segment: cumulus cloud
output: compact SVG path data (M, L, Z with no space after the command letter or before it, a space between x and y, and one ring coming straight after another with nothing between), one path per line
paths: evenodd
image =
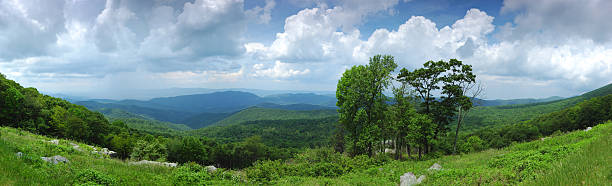
M362 22L369 15L392 9L399 2L396 0L386 0L384 1L342 1L341 5L330 8L323 4L316 8L305 9L300 11L296 14L289 17L285 20L284 32L276 34L276 38L270 46L266 48L259 48L255 51L251 50L259 57L271 59L279 59L289 62L302 62L306 61L313 62L336 58L342 58L346 59L352 55L352 49L359 41L360 31L354 27ZM264 52L264 54L256 52Z
M293 69L292 65L287 63L283 63L279 61L275 61L274 65L273 66L269 68L265 68L265 65L260 63L253 65L254 72L253 76L256 77L267 77L275 79L280 78L288 78L307 74L311 71L309 69L299 70Z

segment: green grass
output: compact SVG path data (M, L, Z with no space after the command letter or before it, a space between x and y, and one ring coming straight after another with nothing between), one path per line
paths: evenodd
M612 135L612 131L610 127L607 128L608 135L595 140L578 153L570 155L567 159L554 163L550 168L548 173L543 175L540 179L530 181L525 183L524 185L612 185Z
M129 165L125 162L120 160L105 158L101 158L97 155L92 154L88 152L81 152L73 149L69 144L74 142L66 140L61 140L59 145L44 142L52 139L11 128L1 127L0 148L0 185L63 185L76 183L77 175L87 170L95 170L115 179L118 185L171 185L170 181L165 175L171 174L173 169L171 168L159 166L139 166ZM66 157L70 162L65 164L61 163L56 165L44 162L39 157L59 155ZM23 157L19 159L16 155L17 152L23 152ZM87 145L78 143L81 148L88 149Z

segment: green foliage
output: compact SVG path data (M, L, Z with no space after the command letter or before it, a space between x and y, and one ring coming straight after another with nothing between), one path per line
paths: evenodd
M162 143L157 140L147 141L143 140L139 140L135 145L130 155L131 159L139 161L140 160L166 161L165 160L167 155L166 148L165 144Z
M469 152L481 151L482 150L485 148L485 142L477 136L470 136L465 143L462 144L462 152L466 153Z
M338 83L336 94L339 117L339 122L343 125L343 129L346 130L347 139L351 145L352 155L368 154L369 156L373 156L374 144L380 141L384 141L383 134L386 122L382 122L385 116L387 97L382 93L391 83L392 78L391 74L397 66L392 56L386 55L385 56L377 55L369 59L369 64L364 66L363 65L355 66L345 71Z
M77 185L117 185L117 183L116 179L111 176L105 174L95 170L89 169L87 169L80 172L76 175L76 178L74 184Z
M211 125L211 127L216 126L225 126L239 124L247 122L261 121L280 120L287 120L310 119L319 119L331 117L337 115L336 111L331 109L325 110L309 110L305 111L301 110L288 110L268 108L251 107L231 115L226 118Z
M225 126L208 127L188 132L195 136L202 136L211 138L217 140L222 143L239 142L253 136L260 136L263 143L269 146L283 148L300 148L325 146L329 144L329 139L333 133L335 128L334 124L338 121L336 117L327 117L329 118L315 119L272 120L248 121L243 123Z
M175 185L206 185L207 181L211 181L211 175L201 166L195 163L188 163L182 166L181 166L175 170L173 172L171 176Z

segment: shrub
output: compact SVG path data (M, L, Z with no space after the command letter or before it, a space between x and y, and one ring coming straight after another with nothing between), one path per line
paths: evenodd
M86 170L79 172L76 177L75 184L76 185L116 185L117 183L116 179L111 176L95 170L90 169L86 169Z
M196 163L191 162L181 166L173 171L172 176L174 185L206 185L206 182L211 180L211 176L209 174L203 167Z

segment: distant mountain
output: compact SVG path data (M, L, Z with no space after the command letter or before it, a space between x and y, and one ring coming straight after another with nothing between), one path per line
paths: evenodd
M222 120L234 114L235 114L235 112L229 113L210 113L204 112L206 113L202 113L191 116L185 119L180 123L182 123L194 129L197 129L209 126L210 125Z
M476 99L474 100L474 104L480 106L497 106L504 105L525 104L537 103L553 101L564 99L565 98L557 96L553 96L551 97L539 99L530 98L524 99L509 99L505 100L501 99L489 100Z
M79 102L75 102L75 104L82 105L92 110L99 111L103 109L111 109L109 108L119 109L135 114L139 115L143 115L160 121L165 121L174 123L178 123L182 122L186 118L195 115L196 113L187 112L174 110L153 108L133 105L129 105L116 103L103 103L92 101L81 101Z
M279 109L288 110L299 110L303 111L312 110L334 110L338 108L336 107L324 106L320 105L306 104L301 103L299 104L294 104L284 105L272 103L262 103L257 105L254 107L267 108Z
M306 111L294 110L287 110L267 108L251 107L234 114L222 120L209 126L222 126L234 124L238 124L249 121L272 120L279 120L302 119L317 119L329 117L337 115L337 111L328 109L329 110L310 110Z
M335 106L337 101L335 97L310 93L290 93L288 94L280 94L267 96L262 98L267 102L278 104L309 104L316 105L331 106Z
M131 128L137 129L152 133L159 133L157 134L165 133L170 134L175 133L181 131L191 130L192 128L182 124L178 124L167 122L162 122L146 116L135 114L119 109L113 109L104 108L102 109L96 110L105 115L111 122L119 120L124 122L128 126Z
M148 117L162 121L185 124L192 128L199 128L204 127L222 120L238 111L255 106L262 108L271 108L298 111L321 110L335 110L335 98L333 97L309 93L292 93L272 95L261 97L252 93L237 91L224 91L202 94L184 95L180 96L156 98L148 100L137 100L131 99L125 100L97 99L86 101L79 101L75 103L81 105L93 110L99 110L103 108L109 108L120 109L134 114Z
M161 98L155 98L145 102L149 104L164 106L168 108L184 111L202 113L202 112L221 113L233 112L254 105L264 102L260 97L251 93L235 91L226 91L224 92L216 92L208 94L200 94Z

